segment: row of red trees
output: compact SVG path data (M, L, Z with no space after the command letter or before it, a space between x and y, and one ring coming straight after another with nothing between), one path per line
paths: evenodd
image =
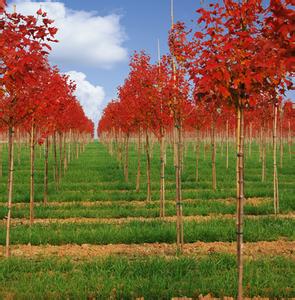
M294 129L294 109L291 102L281 103L286 89L291 89L294 70L294 19L293 0L271 0L265 9L261 0L248 0L242 1L224 0L222 4L210 4L210 9L206 10L202 8L198 10L197 27L186 28L184 23L173 24L169 37L170 56L163 57L158 64L153 65L145 53L135 54L131 61L130 73L123 86L119 88L118 99L110 103L104 112L98 128L99 134L109 132L116 138L120 132L125 133L127 139L133 132L145 132L146 140L147 164L149 169L149 147L148 132L153 132L158 138L162 146L165 131L173 131L175 155L177 216L181 216L181 157L183 132L190 127L201 131L209 126L211 131L212 145L212 169L215 165L215 141L216 129L225 123L226 128L231 126L235 128L237 159L236 171L237 177L237 248L239 283L238 298L242 299L243 262L242 257L243 233L244 177L245 134L255 135L255 131L263 131L268 127L272 127L274 170L274 206L275 214L279 211L277 163L277 146L278 116L280 121L281 138L284 130L289 137ZM182 243L183 238L181 222L177 222L177 244ZM148 200L150 199L149 176L148 174ZM161 149L161 162L164 155ZM161 179L164 172L161 166ZM163 200L161 191L161 204Z
M2 0L0 4L0 113L0 125L2 131L7 131L8 143L8 164L9 168L8 177L8 204L6 250L6 255L9 256L11 209L13 197L13 183L15 132L19 140L21 136L29 136L31 168L30 175L30 220L32 224L34 217L33 211L34 201L34 173L35 147L37 143L41 144L45 143L45 176L44 180L45 186L44 197L45 203L47 199L48 171L48 155L49 139L52 139L56 158L56 142L57 136L64 140L64 150L66 146L66 141L75 138L92 137L94 125L85 115L83 109L74 95L75 89L75 83L70 81L68 76L61 74L57 67L51 67L48 61L48 55L51 49L49 43L56 42L55 37L58 28L53 27L53 21L47 18L47 14L40 9L35 16L26 16L16 12L12 13L5 12L5 4Z

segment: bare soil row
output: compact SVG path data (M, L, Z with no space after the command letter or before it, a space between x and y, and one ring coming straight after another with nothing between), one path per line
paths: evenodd
M38 218L34 220L34 224L49 224L53 223L64 224L72 224L76 223L85 224L101 223L106 224L123 224L128 223L133 221L148 222L158 221L171 222L176 222L176 216L168 216L163 218L157 217L135 217L113 218L87 218L83 217L63 218ZM212 214L205 216L200 215L188 216L183 216L183 221L190 221L201 222L210 220L215 219L235 219L237 215L233 214ZM295 213L287 213L289 214L265 215L246 215L245 218L252 219L259 219L269 217L271 216L282 219L295 219ZM11 220L11 224L18 225L26 225L30 224L30 220L23 218L15 218ZM5 220L0 220L0 224L5 224Z
M174 256L176 253L176 244L158 243L145 243L143 244L119 244L99 245L81 244L83 245L71 244L61 245L57 246L53 245L40 245L36 246L30 245L13 245L11 249L12 256L19 257L45 257L49 256L66 257L72 257L78 259L90 259L94 257L103 257L111 255L142 256L151 256L155 255L166 256ZM295 241L290 241L279 240L275 241L264 241L244 243L244 254L247 259L254 259L265 256L283 256L295 260ZM195 256L199 256L218 253L236 254L236 242L196 242L184 244L183 251L183 255ZM4 250L4 246L0 246L0 257L3 256Z
M142 200L121 201L119 200L98 200L94 201L52 201L48 202L46 206L51 207L69 207L75 205L79 205L87 207L102 205L113 205L114 203L118 205L144 206L150 203L159 203L159 200L153 200L149 202ZM264 203L272 202L270 198L252 197L254 198L247 198L244 203L254 206L258 206ZM212 199L208 200L209 201L214 201L230 205L236 202L236 198L227 198L225 199ZM29 205L29 203L21 202L13 203L12 206L17 207L25 207ZM185 199L181 201L184 203L194 203L197 199ZM175 204L175 200L166 200L165 203L170 204ZM36 202L34 206L44 206L44 204L40 202ZM7 202L0 202L0 206L7 206ZM203 200L203 201L207 201L207 200Z

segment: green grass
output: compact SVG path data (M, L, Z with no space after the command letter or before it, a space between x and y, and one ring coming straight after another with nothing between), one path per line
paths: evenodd
M16 225L12 227L11 234L11 244L25 244L30 243L35 245L44 244L49 244L58 245L71 243L80 244L111 244L124 243L128 244L137 243L144 243L161 242L174 243L176 235L176 227L174 222L154 221L133 221L121 224L90 223L60 224L55 223L47 224L36 224L31 227L28 225ZM295 240L295 219L281 219L266 217L257 219L248 219L245 221L244 240L249 242L278 240L282 238L290 240ZM205 241L203 242L226 241L230 242L236 240L235 225L235 221L230 219L211 219L211 220L199 222L191 221L184 222L185 242ZM0 244L5 245L5 228L3 224L0 227Z
M210 293L216 297L231 296L236 296L236 272L235 257L228 255L208 255L210 256L197 259L183 257L166 259L162 257L152 257L146 258L136 257L132 259L124 257L110 257L106 259L100 259L74 262L68 259L58 259L50 258L43 260L13 259L0 261L0 298L11 294L16 299L132 299L142 296L146 299L169 299L173 296L181 296L196 297L201 294L205 295ZM247 261L245 265L245 296L253 297L259 295L263 297L278 298L295 296L295 262L282 258L266 259Z
M57 191L53 181L53 158L51 153L50 157L49 180L49 200L62 202L73 201L113 201L114 210L105 208L99 211L98 210L71 208L67 212L56 209L46 208L38 208L35 216L44 217L59 217L84 216L98 217L153 216L158 216L157 208L147 210L141 209L132 210L121 208L114 203L118 201L130 201L137 200L144 201L146 196L145 156L143 152L141 158L142 164L141 191L137 194L135 190L136 167L137 167L135 146L131 145L129 159L129 183L124 182L123 171L115 157L111 157L103 145L96 142L87 146L85 152L80 155L79 159L71 161L68 171L62 179L61 187ZM200 178L199 182L195 182L195 154L190 146L185 157L182 185L183 189L183 199L194 199L197 206L184 205L184 214L188 215L216 213L235 213L234 205L219 204L210 200L235 197L235 156L233 144L230 150L230 164L229 169L225 171L225 155L221 155L221 148L217 148L217 191L211 190L211 170L210 151L207 151L204 159L203 147L201 147L199 172ZM272 155L270 150L267 154L267 173L266 180L263 184L260 179L261 167L259 160L258 146L254 144L251 158L246 155L246 164L245 193L246 197L272 197ZM285 213L295 211L295 202L293 198L295 178L295 160L290 159L285 146L285 154L283 169L279 169L280 204L281 212ZM29 149L23 148L21 154L21 162L19 166L16 158L14 197L14 202L29 202ZM152 200L158 200L160 196L159 159L159 149L156 143L153 150L152 167ZM174 170L171 150L168 146L167 153L166 180L166 200L175 200L175 193ZM43 198L43 157L40 158L38 149L36 157L36 171L35 198L36 202L41 202ZM246 205L246 214L271 214L274 208L270 202L256 206ZM0 182L0 202L6 202L7 165L6 152L4 148L3 175ZM13 216L24 217L28 214L25 209L14 209ZM167 205L167 214L172 216L175 212L175 207ZM0 217L4 217L6 209L0 208Z
M35 218L64 218L77 217L100 218L111 218L134 217L159 217L159 202L143 203L141 205L127 204L129 202L119 204L114 201L111 203L105 203L101 202L93 203L94 205L89 207L85 206L78 202L74 204L70 203L66 206L47 206L39 205L35 207ZM234 214L236 210L235 202L234 200L230 203L225 203L219 200L195 200L191 202L183 202L183 211L185 216L198 215L221 214ZM269 214L273 213L272 208L267 201L257 205L251 205L246 203L245 208L245 214L260 215ZM14 207L12 213L15 218L29 218L29 213L28 204L23 207ZM166 215L171 216L175 215L175 204L169 201L166 205ZM0 218L4 218L7 211L6 207L0 205Z
M135 193L135 183L137 162L135 146L131 145L129 159L129 183L124 183L123 171L115 157L111 157L103 145L96 142L87 146L85 152L81 154L78 160L71 161L67 174L63 177L60 189L56 190L53 181L53 158L51 153L50 160L49 177L50 181L49 188L49 199L56 201L71 201L124 200L128 201L137 200L145 200L146 194L145 154L143 152L141 157L142 165L141 188L139 193ZM195 182L195 155L191 145L184 160L183 183L183 198L204 200L226 198L235 196L235 158L234 145L230 147L230 165L228 170L225 169L225 154L221 155L220 146L217 150L217 191L213 192L211 188L211 166L210 151L207 151L204 159L203 146L201 149L199 167L200 180ZM253 145L252 157L246 156L245 170L245 197L272 197L272 154L270 149L267 154L267 168L266 181L261 183L261 164L259 160L258 145ZM293 171L295 167L295 159L289 159L286 146L283 169L279 169L279 181L281 200L283 210L295 210L295 206L291 198L294 189L295 175ZM21 164L16 163L15 176L14 202L29 202L29 154L28 149L24 148L21 155ZM152 199L159 200L160 179L159 171L160 167L159 148L155 143L152 160ZM171 150L168 146L167 155L166 178L166 197L172 201L175 197L174 169ZM43 201L43 157L40 158L38 149L36 157L36 201ZM7 154L5 149L3 165L4 175L1 180L0 191L0 201L6 202Z
M111 257L104 259L90 259L82 261L73 261L68 258L0 259L0 298L29 299L131 299L143 296L147 299L169 299L173 296L197 297L197 295L210 293L218 297L227 296L236 296L236 264L233 255L209 255L196 259L192 257ZM110 156L105 146L96 142L88 145L79 158L71 161L67 173L63 176L60 187L56 189L53 179L53 157L50 151L49 186L49 201L63 202L63 206L42 206L43 194L43 157L37 149L36 162L36 201L41 203L35 207L35 218L58 218L81 217L104 218L137 217L157 217L159 213L160 168L159 149L158 144L154 145L152 160L152 201L146 204L146 164L144 151L141 157L141 189L138 194L135 190L135 184L137 168L137 151L135 146L131 144L129 156L129 183L124 182L123 170L115 156ZM86 223L66 224L35 224L31 227L27 225L13 225L11 229L11 244L58 245L65 244L100 244L164 242L174 244L176 236L175 222L154 221L136 221L120 224ZM235 198L235 146L230 144L229 170L225 170L225 157L219 144L217 150L217 191L211 189L211 155L209 149L205 154L202 144L199 165L199 182L195 180L195 154L190 145L184 160L184 167L182 179L183 199L190 200L183 203L183 211L185 215L235 214L235 200L225 202L221 199ZM295 240L295 220L261 216L273 213L272 196L272 153L270 147L267 153L266 181L261 183L261 163L259 159L258 145L253 144L251 158L246 147L245 176L245 197L261 197L265 200L255 204L246 202L245 213L251 215L259 215L257 219L245 218L245 241L252 242L258 241ZM274 258L261 258L246 261L244 282L245 296L282 297L295 297L295 262L282 257ZM185 242L203 241L207 242L236 240L235 219L214 218L207 221L198 222L188 221L184 225L184 234ZM29 218L29 150L23 146L20 165L16 160L15 169L14 202L24 203L24 206L13 207L12 216L16 218ZM282 213L294 212L295 160L289 158L286 146L283 168L279 170L280 208ZM166 206L166 213L170 216L175 215L175 175L171 147L168 147L166 173L166 199L171 200ZM7 202L7 149L3 148L3 175L0 180L0 202ZM5 245L5 227L3 222L0 226L0 244ZM0 206L0 219L6 216L6 206ZM82 201L92 201L92 206L83 205ZM141 202L139 206L135 200Z

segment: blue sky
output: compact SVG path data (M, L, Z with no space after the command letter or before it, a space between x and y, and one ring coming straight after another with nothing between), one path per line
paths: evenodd
M157 56L157 40L159 37L162 53L167 52L167 34L170 27L170 0L148 0L144 1L132 0L117 0L113 1L107 0L102 0L98 1L83 1L83 3L78 1L65 1L68 2L76 3L75 7L78 9L81 8L94 9L103 14L113 13L117 13L122 16L121 23L125 30L128 39L123 44L128 50L128 55L132 54L134 50L138 50L145 49L155 60ZM121 84L123 79L128 73L128 61L124 61L110 70L98 73L94 70L88 70L92 80L97 80L105 87L109 95L115 94L115 87L119 84ZM175 0L175 12L176 18L188 20L194 17L194 12L199 6L198 1L194 0Z
M49 59L53 64L57 64L62 72L68 73L77 83L77 96L89 117L97 122L99 115L108 102L115 97L118 85L122 84L128 73L129 58L135 50L144 50L151 55L154 61L157 57L157 39L160 39L161 53L167 53L167 36L171 24L170 13L170 0L57 0L9 0L10 10L15 2L17 11L29 14L36 12L40 7L48 12L49 17L56 20L56 26L60 29L57 38L61 41L53 47L53 52ZM201 0L174 0L174 9L175 21L179 20L189 23L196 19L196 10L202 6L207 6L211 1L204 0L202 5Z

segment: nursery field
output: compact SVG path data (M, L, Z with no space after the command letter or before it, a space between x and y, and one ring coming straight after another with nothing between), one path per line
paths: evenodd
M295 172L294 33L294 0L162 1L34 1L0 0L0 300L36 299L115 299L154 300L213 299L220 300L295 299Z
M29 182L30 170L29 149L24 147L20 151L19 164L16 158L14 197L12 212L11 245L11 258L4 259L7 173L7 161L3 160L3 175L1 179L0 204L0 250L3 255L0 259L0 298L9 299L133 299L143 297L147 299L167 299L184 296L195 298L210 293L213 297L236 296L237 291L235 214L236 210L235 171L235 153L234 144L230 145L229 169L226 169L226 159L223 149L218 145L216 155L217 191L212 190L210 149L200 146L199 180L196 181L195 149L191 143L187 146L184 156L182 179L183 213L184 217L184 244L183 253L178 253L176 248L175 185L172 149L168 144L166 167L166 217L159 218L160 162L160 152L158 143L153 144L151 176L152 200L146 201L145 153L142 151L140 192L136 192L137 156L137 145L130 144L129 161L129 181L125 181L123 169L115 155L111 156L104 144L94 142L89 144L77 159L71 161L57 189L53 179L54 169L49 168L49 197L47 205L43 205L43 148L36 149L35 178L35 218L33 226L29 222ZM291 298L295 296L295 203L294 199L295 185L295 160L289 156L288 147L284 147L283 168L279 168L280 214L274 215L273 203L272 160L271 150L266 153L266 180L261 183L261 167L258 145L253 144L251 154L247 154L245 160L245 222L244 235L245 275L244 279L245 297ZM49 166L53 166L53 156L50 151ZM4 159L7 150L3 148Z

